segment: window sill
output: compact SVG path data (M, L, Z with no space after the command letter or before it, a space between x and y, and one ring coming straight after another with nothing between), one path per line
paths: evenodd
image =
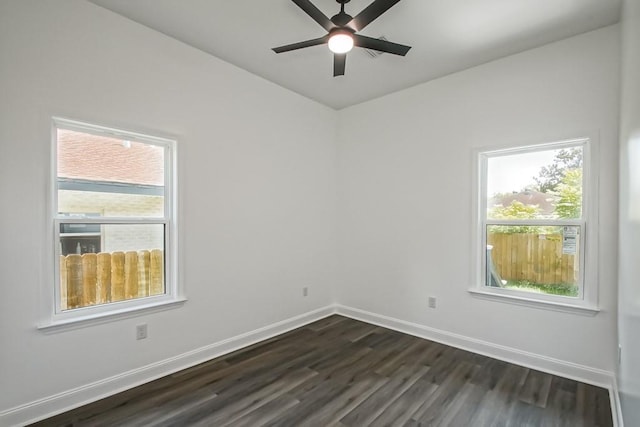
M118 309L102 313L95 313L62 320L51 319L38 325L37 329L45 333L53 333L76 329L107 323L126 318L134 317L155 312L163 311L180 307L187 301L185 297L168 301L156 302L123 309Z
M469 291L474 297L506 303L508 303L535 308L574 314L578 314L588 316L594 316L601 311L598 307L590 306L581 306L552 301L546 301L518 296L513 295L503 294L476 289L469 289Z

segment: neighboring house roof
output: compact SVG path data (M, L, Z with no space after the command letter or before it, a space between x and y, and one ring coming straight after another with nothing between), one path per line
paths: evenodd
M498 194L489 200L489 208L497 205L510 206L515 201L521 202L525 205L536 205L540 208L540 213L544 215L548 215L553 213L555 208L554 201L555 199L553 195L547 193L543 193L535 190L524 190L524 191L505 194Z
M58 177L60 178L159 186L164 185L164 151L162 147L137 142L67 130L58 128Z

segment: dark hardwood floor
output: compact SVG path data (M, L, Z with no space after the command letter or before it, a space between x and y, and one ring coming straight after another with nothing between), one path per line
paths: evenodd
M411 426L612 426L608 390L507 363L340 316L333 316L247 348L35 424L43 426Z

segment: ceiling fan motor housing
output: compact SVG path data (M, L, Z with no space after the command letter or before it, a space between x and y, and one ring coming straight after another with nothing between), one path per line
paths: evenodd
M343 11L341 11L341 12L335 15L331 18L331 21L337 26L342 27L346 27L346 24L350 22L353 18L353 17Z
M343 27L353 19L353 17L347 14L344 10L344 5L351 0L336 0L340 5L341 3L341 8L340 12L332 17L331 20L336 26Z

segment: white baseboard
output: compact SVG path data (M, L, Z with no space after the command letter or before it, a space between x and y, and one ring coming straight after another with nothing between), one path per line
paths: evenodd
M41 420L98 400L204 362L305 325L335 313L335 307L331 305L266 326L216 343L199 348L189 352L89 384L82 386L0 412L0 426L20 426Z
M616 376L614 376L610 393L612 412L614 427L624 427L624 423L622 413L619 390Z
M601 387L612 390L614 376L611 372L569 362L497 344L402 320L342 305L336 305L336 313L348 317L440 343L511 363Z

